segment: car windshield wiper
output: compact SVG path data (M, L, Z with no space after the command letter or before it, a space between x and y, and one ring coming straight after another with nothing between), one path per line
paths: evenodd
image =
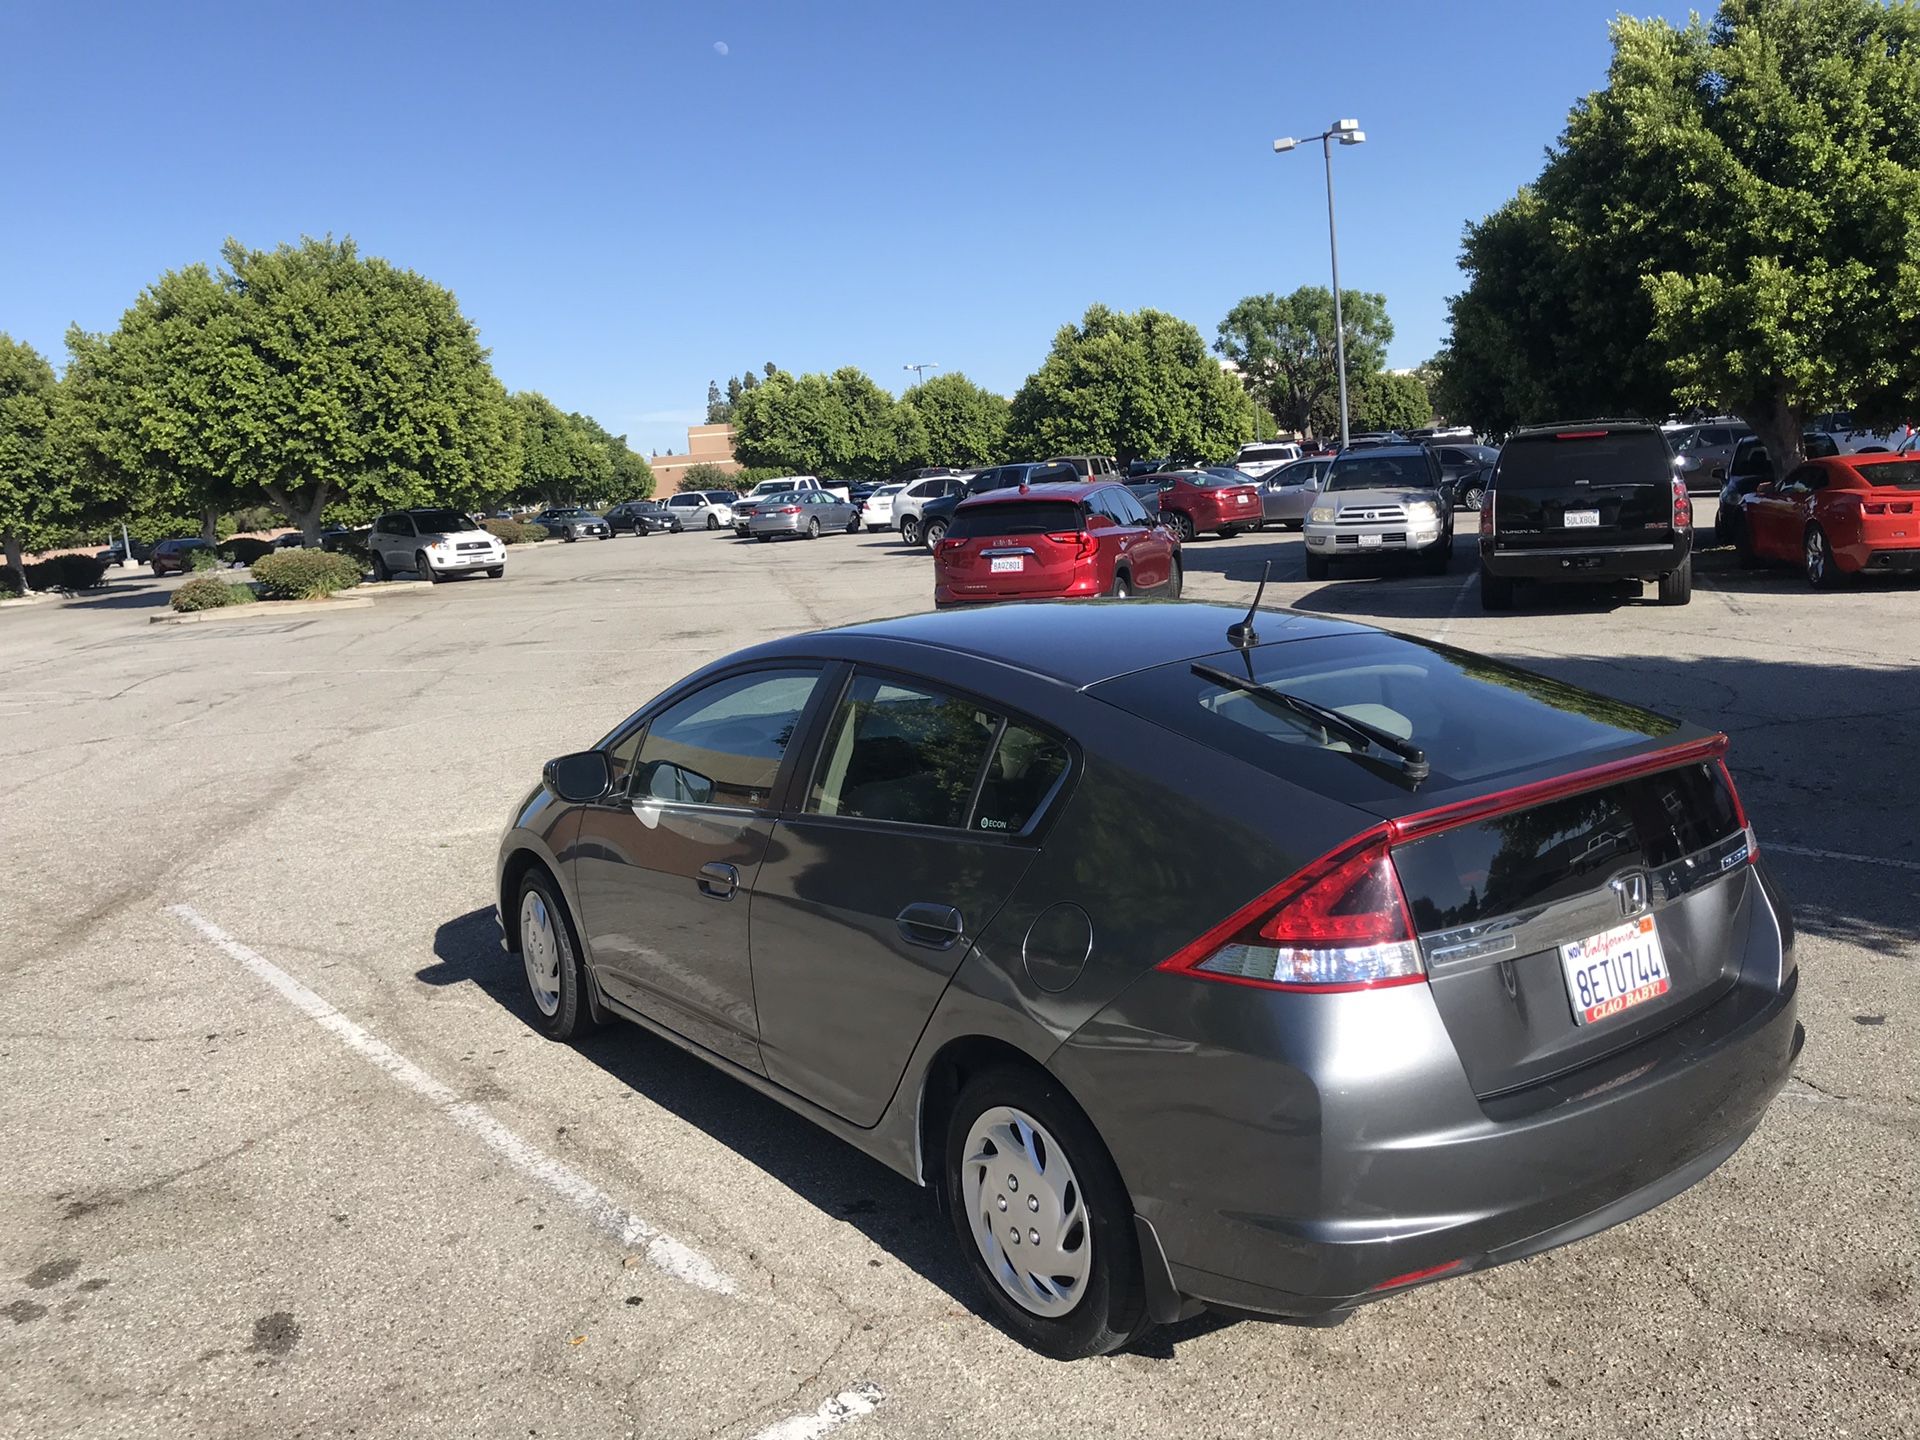
M1269 700L1317 723L1323 728L1340 734L1351 744L1376 747L1395 755L1403 762L1403 772L1410 781L1424 780L1430 775L1430 767L1423 749L1378 727L1267 684L1209 665L1196 663L1191 666L1192 673L1224 687Z

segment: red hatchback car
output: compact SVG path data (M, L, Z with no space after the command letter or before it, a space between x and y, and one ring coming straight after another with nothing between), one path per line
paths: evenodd
M1191 541L1201 532L1216 531L1223 537L1230 537L1243 528L1260 529L1264 524L1262 499L1258 485L1249 480L1237 481L1204 471L1180 470L1157 476L1156 480L1169 482L1160 490L1159 503L1163 518L1184 541Z
M1799 564L1815 588L1830 588L1849 576L1870 572L1920 573L1920 456L1878 453L1838 456L1807 461L1778 482L1765 483L1743 498L1737 544L1743 560L1753 563L1770 559Z
M935 602L938 607L1001 600L1154 594L1172 599L1180 594L1182 578L1178 540L1120 483L1037 484L982 494L957 505L947 532L935 551Z

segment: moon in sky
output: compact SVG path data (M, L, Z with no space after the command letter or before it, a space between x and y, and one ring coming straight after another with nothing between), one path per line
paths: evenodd
M712 47L716 54L725 58L729 53L729 47L725 41L715 41Z

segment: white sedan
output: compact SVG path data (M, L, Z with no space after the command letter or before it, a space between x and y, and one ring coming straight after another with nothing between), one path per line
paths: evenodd
M905 488L904 484L887 484L879 487L866 498L861 507L860 516L863 526L871 530L883 530L891 527L894 496Z

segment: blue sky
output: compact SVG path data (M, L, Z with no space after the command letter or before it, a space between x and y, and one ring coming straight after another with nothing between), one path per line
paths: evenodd
M1357 116L1369 143L1335 155L1345 285L1385 293L1397 332L1390 363L1418 364L1440 345L1461 229L1534 175L1572 100L1603 83L1614 0L1356 0L1337 6L1292 3L866 3L150 5L0 0L0 133L10 138L0 185L0 328L60 359L67 324L105 330L160 271L216 257L226 235L258 247L329 231L453 288L510 388L536 388L650 449L684 448L684 425L700 418L707 381L771 360L795 372L855 364L898 391L906 362L933 362L1009 394L1041 359L1054 331L1093 303L1171 310L1207 334L1240 295L1328 282L1323 177L1318 149L1275 157L1270 141Z

